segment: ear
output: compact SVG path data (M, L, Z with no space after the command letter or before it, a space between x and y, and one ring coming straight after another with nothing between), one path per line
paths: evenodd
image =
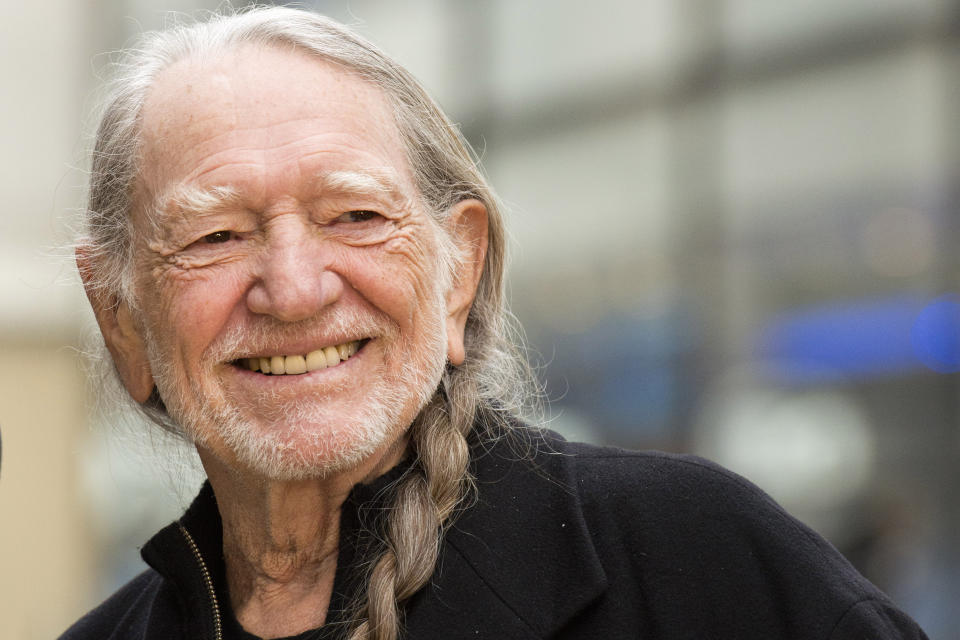
M447 315L446 322L447 344L447 358L452 365L461 365L465 359L464 333L466 321L476 293L477 287L483 271L488 239L488 213L485 205L477 199L469 199L458 202L451 210L447 222L447 230L462 260L462 267L454 276L450 292L447 297Z
M149 398L154 387L154 381L150 368L144 341L135 324L128 304L106 293L94 286L92 262L87 251L83 248L78 248L76 252L77 265L82 279L87 297L92 307L101 332L124 386L137 403L142 404Z

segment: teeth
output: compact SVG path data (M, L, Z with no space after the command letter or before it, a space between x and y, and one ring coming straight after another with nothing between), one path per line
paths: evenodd
M300 374L334 366L354 355L359 349L359 341L349 342L316 350L304 355L261 357L246 358L241 364L245 365L248 369L276 375L287 374Z
M301 374L306 372L307 370L305 357L298 355L285 357L285 373L290 374Z
M316 350L307 354L306 359L306 369L309 371L313 371L319 369L326 368L327 364L323 350Z
M334 366L340 362L339 354L336 347L325 347L323 350L327 363L328 367Z

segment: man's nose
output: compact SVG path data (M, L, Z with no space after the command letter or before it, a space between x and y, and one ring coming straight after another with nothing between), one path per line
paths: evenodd
M293 322L311 317L339 298L343 285L340 276L329 269L330 247L308 227L309 223L291 221L271 230L268 241L258 259L257 279L247 296L247 306L252 312L271 316L287 322Z

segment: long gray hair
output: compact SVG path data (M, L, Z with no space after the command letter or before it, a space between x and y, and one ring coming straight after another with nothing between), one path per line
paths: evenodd
M80 244L87 258L82 267L87 289L104 300L136 305L132 273L132 208L141 150L141 112L147 93L159 73L177 61L250 44L292 49L334 64L382 89L390 105L423 201L443 228L445 212L462 199L477 198L488 210L488 247L483 271L465 329L466 360L461 366L448 368L436 393L410 428L413 466L394 489L393 507L378 533L385 541L382 553L371 562L365 589L351 605L348 638L397 639L402 627L402 603L426 584L433 572L443 533L471 490L468 436L482 428L485 438L508 431L515 418L536 403L536 386L504 302L505 230L499 203L481 173L461 133L409 73L367 41L331 19L291 8L269 7L246 10L145 35L140 47L126 52L116 65L96 136L92 160L89 197ZM139 408L163 428L178 431L157 394Z

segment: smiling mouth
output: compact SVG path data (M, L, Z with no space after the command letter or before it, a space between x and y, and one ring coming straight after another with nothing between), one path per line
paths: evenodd
M298 375L336 366L354 355L368 343L369 338L356 341L351 341L318 349L302 355L281 355L241 358L233 362L234 365L267 375Z

